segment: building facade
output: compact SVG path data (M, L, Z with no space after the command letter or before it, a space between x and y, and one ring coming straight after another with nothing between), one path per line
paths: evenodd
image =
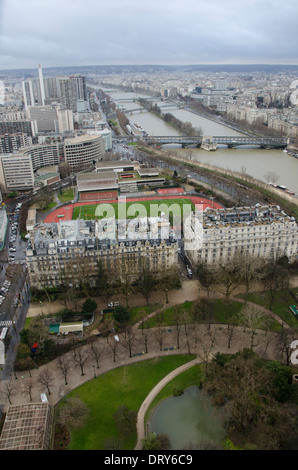
M262 206L258 204L255 206L242 207L223 209L209 209L205 211L203 215L202 232L202 244L201 248L192 250L187 250L187 255L194 264L203 263L210 265L224 264L233 259L236 253L243 253L251 255L252 257L267 258L286 255L290 261L294 261L297 255L298 245L298 227L294 217L289 216L277 206Z
M31 156L28 154L19 153L15 154L0 155L0 181L1 189L5 192L15 191L20 190L30 190L34 188L34 175Z
M144 221L136 224L138 230L131 234L128 221L116 222L116 231L113 237L111 232L113 223L110 224L106 221L86 221L78 219L74 220L36 226L30 235L30 246L26 251L26 258L31 286L37 288L65 285L78 288L83 282L95 287L99 261L104 266L108 273L112 273L114 279L123 278L128 275L137 280L144 265L154 272L159 272L177 264L178 243L170 229L167 237L160 237L161 222L155 220L144 224Z
M105 151L105 145L102 136L92 136L85 135L73 138L64 140L64 155L65 161L69 166L72 172L78 172L83 170L92 168L96 162L103 158Z

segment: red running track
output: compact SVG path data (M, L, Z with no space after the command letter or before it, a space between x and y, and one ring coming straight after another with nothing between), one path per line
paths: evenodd
M91 203L91 201L81 202L62 207L53 211L45 218L44 222L46 223L59 222L59 220L72 220L73 210L74 207L82 206L87 205L97 205L101 203L118 203L118 197L117 199L109 200L98 201ZM207 207L211 208L213 206L214 209L220 209L224 207L213 201L213 202L208 199L199 196L177 195L169 195L167 196L154 196L148 197L130 198L126 197L127 202L135 202L147 200L155 200L157 201L165 199L189 199L195 204L199 205L203 205L203 212ZM63 215L63 217L58 217L58 215Z

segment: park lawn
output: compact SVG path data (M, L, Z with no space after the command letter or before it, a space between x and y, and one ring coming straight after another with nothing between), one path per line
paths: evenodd
M298 289L294 288L288 292L282 291L278 291L277 293L271 310L283 320L287 324L292 327L298 327L298 322L289 308L290 305L295 305L297 302L295 295ZM247 300L255 303L269 309L270 305L270 297L268 292L257 292L255 293L251 293L247 295ZM281 326L275 322L277 325L275 329L280 330Z
M142 313L145 312L145 316L159 309L164 305L160 304L153 304L155 305L151 305L139 307L134 307L127 309L129 310L130 320L130 324L134 324L139 321L142 317Z
M137 363L117 368L93 379L74 390L69 394L60 402L59 406L63 406L65 399L72 397L78 397L84 402L88 409L88 414L84 424L81 428L70 429L71 439L69 450L104 450L104 442L106 438L122 439L121 450L130 450L134 449L137 439L136 430L130 435L126 435L121 438L114 422L114 414L120 405L124 405L130 410L137 412L145 398L155 385L165 376L173 370L194 358L194 356L184 355L174 355L142 361Z
M147 216L158 216L158 211L153 209L158 205L160 206L160 210L163 211L169 206L170 223L173 219L173 214L181 217L189 215L190 211L194 209L194 204L188 199L181 199L147 200L133 202L133 201L126 203L126 207L122 214L118 214L118 203L105 203L105 209L102 205L103 213L98 213L101 204L93 204L73 207L73 219L81 218L82 219L94 219L97 209L97 218L101 219L101 218L106 217L108 218L113 217L123 219L131 219L137 217L138 215L146 217ZM109 208L108 212L105 210Z
M241 302L232 301L226 302L220 299L210 299L210 303L212 315L210 321L212 323L221 323L226 324L231 317L237 315L240 311L243 306ZM188 301L175 307L177 308L172 307L165 309L162 313L162 324L166 326L174 325L176 324L175 315L176 309L180 313L186 313L189 317L191 321L194 321L192 310L194 302ZM144 327L148 328L156 326L158 320L154 317L144 323Z
M59 200L62 202L65 202L72 201L74 197L74 190L71 186L71 188L64 189L62 190L62 194L58 193Z
M54 202L54 201L50 203L40 212L44 213L54 208L55 206L56 208L57 202Z

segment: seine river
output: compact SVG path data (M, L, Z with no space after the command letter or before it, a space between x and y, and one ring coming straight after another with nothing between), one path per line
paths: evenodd
M191 154L192 159L226 169L246 173L262 181L266 181L265 175L270 171L278 174L278 184L281 184L298 194L298 159L289 155L280 149L267 150L254 147L239 147L235 149L230 149L224 146L220 147L214 152L208 152L202 149L191 148L187 149L177 148L171 150L182 155L186 153ZM169 112L183 122L190 122L193 126L202 128L203 135L210 136L236 136L242 134L226 126L222 125L183 109L177 109L169 107L162 110L164 112ZM126 115L132 124L135 123L143 127L146 132L151 136L170 136L177 135L178 131L166 123L161 119L152 113L144 111ZM134 98L137 96L147 96L134 93L120 91L108 93L116 103L117 99ZM140 107L137 102L119 102L119 104L128 110ZM157 102L157 104L162 106L163 102Z

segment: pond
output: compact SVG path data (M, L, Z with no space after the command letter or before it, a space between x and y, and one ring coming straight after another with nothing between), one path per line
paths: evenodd
M196 444L203 441L219 443L223 439L225 432L220 419L215 413L215 411L202 394L198 387L189 387L182 395L165 399L159 403L152 413L149 425L151 431L157 434L166 433L168 436L173 450L177 450L181 449L190 442Z

